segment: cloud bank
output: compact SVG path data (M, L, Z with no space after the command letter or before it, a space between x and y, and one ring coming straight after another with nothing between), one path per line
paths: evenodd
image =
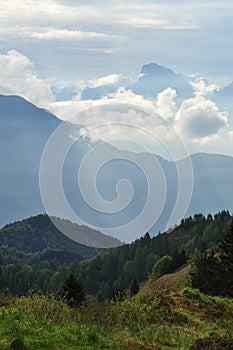
M193 97L184 100L178 104L176 91L170 87L159 93L155 99L148 99L131 91L127 86L127 81L126 77L121 74L110 74L96 79L82 80L76 82L75 90L80 92L87 86L95 88L111 85L116 86L116 90L112 93L108 93L98 100L80 100L80 93L74 97L65 101L56 101L55 91L56 83L42 78L38 75L32 61L27 57L21 53L15 50L10 50L6 53L0 54L0 66L2 78L0 88L0 93L20 95L38 106L46 108L62 119L68 119L72 116L78 116L75 122L89 128L96 123L96 115L92 115L85 120L80 112L85 111L96 106L102 106L110 104L119 104L131 105L130 113L117 111L109 114L107 122L112 123L131 123L143 128L159 131L162 139L172 137L169 128L173 128L180 135L191 152L200 151L217 152L230 153L232 148L228 146L233 142L232 136L233 132L230 127L228 121L228 115L227 111L221 110L211 98L214 92L218 87L213 84L208 84L202 79L192 81L195 92ZM74 88L74 82L62 82L57 84L57 91L62 88ZM137 107L151 111L146 118L141 114L137 112ZM98 115L98 120L103 123L106 116ZM107 134L112 136L112 130L108 127ZM126 85L119 88L117 86L124 83ZM101 133L94 138L101 138ZM120 128L118 131L120 135Z

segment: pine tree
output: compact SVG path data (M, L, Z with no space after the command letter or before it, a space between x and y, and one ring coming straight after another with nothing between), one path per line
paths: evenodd
M132 282L130 286L130 295L131 297L135 295L139 292L139 288L140 289L137 281L135 277L134 280Z
M171 267L172 271L174 271L185 264L187 261L187 257L183 248L179 252L177 248L176 249L174 253L172 258Z
M70 273L70 274L65 281L61 292L61 297L65 299L70 307L77 307L81 305L84 302L85 298L84 287L80 281L76 279L72 273Z
M201 254L195 261L194 268L191 274L192 284L193 288L199 288L202 292L214 295L221 295L226 296L233 297L233 223L232 221L231 228L224 236L223 240L216 246L215 250L207 251Z

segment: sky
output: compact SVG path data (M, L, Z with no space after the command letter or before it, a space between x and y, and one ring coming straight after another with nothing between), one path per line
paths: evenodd
M231 68L233 48L231 37L233 27L232 18L233 4L231 0L193 1L175 0L151 1L119 1L110 0L106 1L36 0L0 0L1 35L0 50L2 54L14 49L20 52L33 63L38 74L44 79L84 79L103 76L112 73L127 73L138 72L143 63L155 62L186 74L197 73L224 79L233 74Z
M211 102L208 97L217 87L229 84L233 79L232 61L233 55L233 43L231 37L233 26L232 18L233 4L231 0L193 1L175 0L152 1L148 0L140 1L103 0L97 1L57 0L0 0L0 19L1 23L0 34L0 94L16 94L24 97L39 107L47 108L61 118L66 119L77 111L103 103L103 101L80 101L80 93L86 86L93 87L121 83L123 87L110 98L116 101L123 100L128 103L138 104L146 108L151 108L165 120L172 120L171 124L184 138L191 153L202 151L231 154L233 135L233 131L230 126L228 113ZM155 62L194 79L195 97L187 100L179 107L175 101L176 91L169 88L151 102L124 89L128 82L138 78L142 65L150 62ZM64 88L74 89L76 95L66 101L58 101L57 93ZM204 79L208 79L208 85Z

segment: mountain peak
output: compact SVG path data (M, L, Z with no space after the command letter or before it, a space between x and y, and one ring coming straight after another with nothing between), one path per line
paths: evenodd
M172 70L164 67L158 64L154 63L148 63L150 64L143 65L141 70L141 74L144 76L151 76L149 77L155 76L164 75L162 76L176 75Z

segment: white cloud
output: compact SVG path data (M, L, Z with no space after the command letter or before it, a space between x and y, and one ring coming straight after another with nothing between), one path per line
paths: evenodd
M98 79L89 80L87 83L88 86L94 88L105 85L112 85L118 83L122 77L122 75L120 74L111 74L106 76L105 76Z
M106 34L94 32L89 32L73 30L63 29L49 29L44 31L38 32L34 32L30 33L25 31L23 34L23 36L40 39L48 40L52 40L81 39L107 39L116 37Z
M8 0L1 0L0 7L0 18L4 21L13 22L14 20L14 25L24 24L25 26L29 24L35 25L39 23L43 24L48 23L63 23L77 20L81 20L85 18L93 19L99 17L99 12L96 8L96 11L90 12L91 6L81 5L76 6L72 6L72 7L60 4L56 1L52 0L21 0L20 2L16 0L6 1Z
M151 15L146 15L144 18L142 17L129 16L128 18L115 20L118 22L136 28L158 28L166 30L178 30L193 29L197 29L199 25L186 22L174 23L171 21L151 17Z
M111 104L127 104L131 105L135 107L140 107L156 111L153 101L147 100L143 96L135 94L130 90L126 90L124 87L120 87L117 91L111 94L105 96L101 99L97 100L79 100L79 98L75 99L72 101L58 102L54 102L49 105L49 109L60 118L64 120L68 119L73 115L75 115L81 112L96 106ZM80 120L76 120L77 123L80 123Z
M166 119L170 119L174 117L176 112L176 104L174 101L174 99L177 95L175 90L169 87L163 91L159 93L158 92L156 104L157 108L157 112L162 118Z
M195 97L184 101L181 106L176 116L174 124L179 131L194 140L202 140L205 142L211 138L216 137L222 128L226 128L228 125L228 113L219 111L217 105L213 102L200 96Z
M219 86L215 84L210 84L206 82L203 78L199 78L193 81L190 81L190 83L194 89L196 97L197 96L204 96L213 95L215 91L219 89Z
M0 56L0 67L1 75L3 78L11 76L12 77L12 79L15 74L17 75L24 74L27 70L32 68L32 63L28 58L17 51L15 50L9 50L6 55L2 54Z
M1 80L0 93L7 94L15 94L23 97L27 99L38 106L43 107L47 107L50 102L54 101L55 98L52 93L50 83L39 78L36 74L33 67L33 63L26 57L19 52L15 50L11 50L4 54L0 54L0 62Z

